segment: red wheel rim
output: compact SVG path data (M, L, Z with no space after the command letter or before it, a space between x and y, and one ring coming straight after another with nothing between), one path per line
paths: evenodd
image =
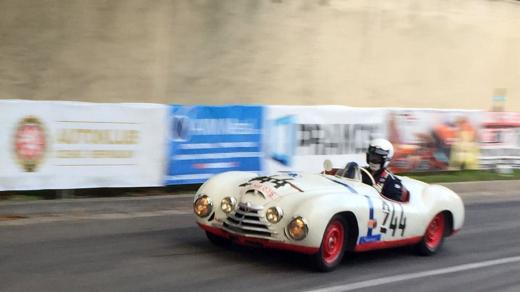
M328 226L326 230L324 235L322 244L323 256L324 261L328 264L332 263L337 260L343 248L344 242L344 229L343 225L340 220L335 220Z
M443 214L439 212L433 219L430 223L427 229L425 236L425 241L426 245L429 249L433 251L434 250L438 247L443 237L445 228L445 219Z

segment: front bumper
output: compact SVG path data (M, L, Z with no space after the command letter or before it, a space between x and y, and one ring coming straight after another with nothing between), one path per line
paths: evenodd
M319 252L319 247L311 247L291 244L265 239L250 237L245 236L240 234L230 232L217 227L215 227L198 223L199 226L206 231L211 233L217 236L231 240L236 243L241 245L254 246L258 246L266 248L285 250L306 254L314 254Z

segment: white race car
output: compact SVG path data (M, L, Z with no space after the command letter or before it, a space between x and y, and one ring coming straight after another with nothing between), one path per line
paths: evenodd
M223 245L232 242L244 245L249 245L289 250L310 255L313 264L318 270L329 271L335 268L341 261L345 251L359 252L414 244L420 254L429 255L436 253L442 245L444 237L452 235L462 227L464 219L464 206L460 197L452 191L440 185L431 185L406 177L400 177L404 186L410 191L408 202L400 202L389 199L380 194L376 188L360 181L360 172L364 169L358 168L353 175L351 171L348 178L334 173L347 173L341 170L333 171L329 170L321 174L306 174L290 172L281 172L268 176L259 176L250 172L227 172L216 175L203 184L197 192L194 199L194 209L198 225L205 230L210 241L218 245Z

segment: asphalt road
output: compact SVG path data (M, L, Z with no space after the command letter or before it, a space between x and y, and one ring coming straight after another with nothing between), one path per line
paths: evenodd
M336 271L324 274L312 271L306 265L305 257L292 253L246 248L223 249L214 246L207 241L204 234L195 224L189 209L189 198L179 199L185 207L171 213L140 213L133 216L100 216L71 218L43 223L32 221L17 225L0 224L0 291L292 291L326 289L331 292L360 289L367 291L520 291L520 225L518 221L519 199L514 197L482 200L466 199L466 224L460 233L446 240L443 250L434 257L419 257L407 248L348 255Z

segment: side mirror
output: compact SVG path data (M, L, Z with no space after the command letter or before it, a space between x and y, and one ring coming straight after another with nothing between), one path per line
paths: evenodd
M331 160L327 159L323 162L324 171L329 172L333 170L333 165Z

